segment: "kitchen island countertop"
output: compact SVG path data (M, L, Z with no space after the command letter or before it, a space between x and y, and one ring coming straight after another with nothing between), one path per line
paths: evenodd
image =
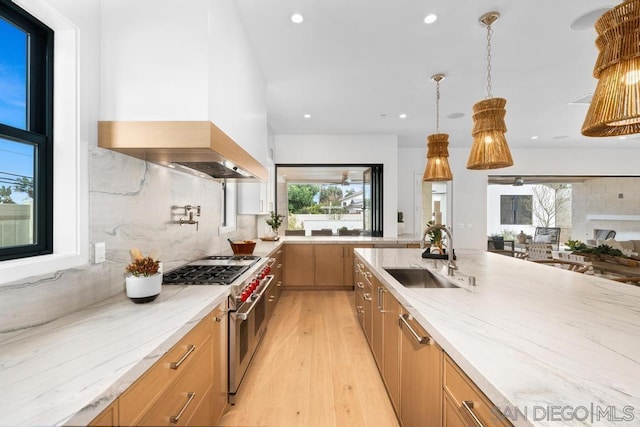
M501 410L516 415L517 410L528 415L510 419L515 426L544 425L637 425L640 421L640 288L604 279L481 251L457 250L459 268L453 280L461 288L429 289L404 288L383 268L428 268L446 277L446 262L422 259L420 249L355 249L364 262L425 329L494 403ZM475 276L477 285L469 287L468 276Z

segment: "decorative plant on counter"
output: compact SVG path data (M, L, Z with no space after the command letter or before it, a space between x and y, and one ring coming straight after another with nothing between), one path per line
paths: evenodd
M155 259L156 257L152 255L145 257L138 249L134 248L130 251L133 261L126 267L127 275L125 279L126 289L126 295L135 303L147 303L155 300L161 291L163 275L159 272L160 267L160 263Z
M126 268L126 272L136 277L147 277L152 276L158 273L159 269L159 261L155 260L153 256L151 255L144 257L140 250L133 248L130 252L133 260Z
M587 245L583 242L579 240L569 240L564 244L572 251L582 251L586 249L587 249Z
M270 214L270 218L269 218L265 220L267 224L268 225L272 228L273 232L277 235L278 230L282 224L284 217L283 215L277 214L273 211L271 211Z

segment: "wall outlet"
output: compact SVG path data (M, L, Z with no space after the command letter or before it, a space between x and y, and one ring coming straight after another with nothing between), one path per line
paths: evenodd
M94 262L95 264L102 263L106 261L106 246L105 242L99 242L94 244Z

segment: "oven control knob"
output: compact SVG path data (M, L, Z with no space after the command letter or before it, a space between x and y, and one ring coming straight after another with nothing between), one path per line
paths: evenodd
M269 274L271 270L271 269L268 265L264 270L265 274Z

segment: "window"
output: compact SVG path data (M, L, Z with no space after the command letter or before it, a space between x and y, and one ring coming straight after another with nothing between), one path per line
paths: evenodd
M0 99L0 260L14 259L52 253L53 249L53 49L53 31L36 19L7 0L0 0L0 38L2 45L0 52L0 91L3 95Z
M501 203L501 224L528 225L532 224L532 195L501 195L500 199Z
M236 182L225 179L222 184L222 200L221 221L221 225L219 229L219 234L230 232L236 229L237 199L237 184Z
M278 213L285 216L285 228L290 234L301 233L308 235L323 232L338 235L355 235L382 236L382 182L383 174L382 165L347 164L341 165L289 165L276 165L276 194Z

